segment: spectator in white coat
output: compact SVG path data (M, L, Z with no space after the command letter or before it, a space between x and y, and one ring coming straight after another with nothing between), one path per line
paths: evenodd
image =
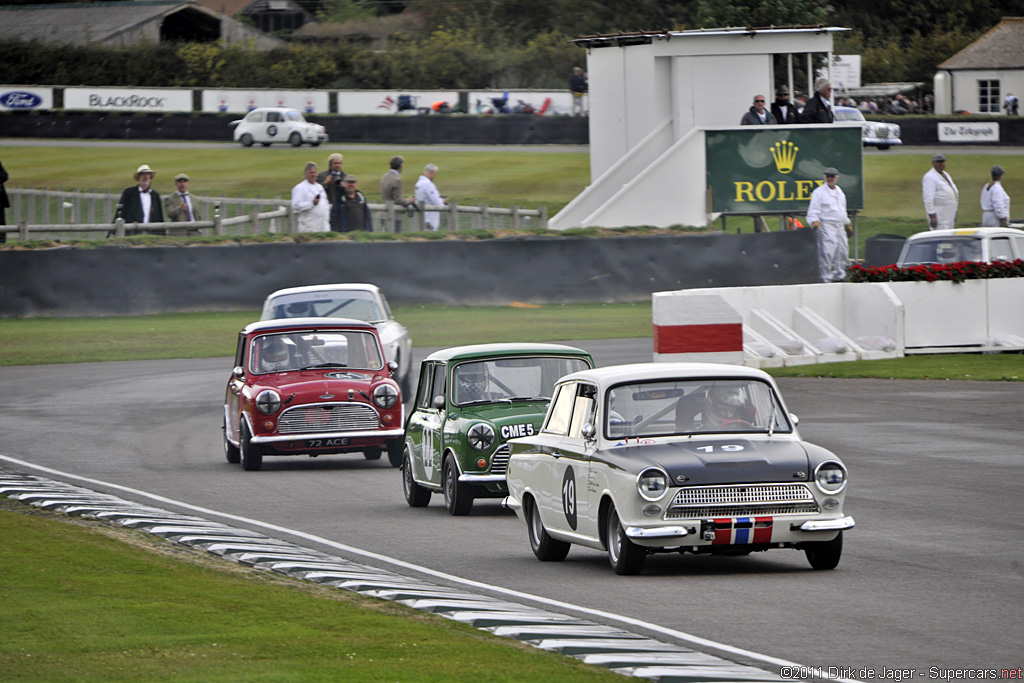
M446 203L445 198L441 196L433 181L438 171L438 167L433 163L426 165L424 172L415 183L415 200L425 205L442 205ZM425 211L424 219L429 229L435 231L439 229L440 215L439 211Z
M958 211L958 190L952 179L946 171L946 157L940 153L934 155L932 159L932 168L922 177L922 190L924 206L928 219L930 230L954 228Z
M297 232L330 232L330 207L324 186L317 182L318 168L314 162L308 162L305 167L305 179L293 187L291 200L292 208L297 217Z
M991 168L991 181L984 186L981 192L982 227L1009 227L1010 207L1010 198L1002 186L1001 181L1005 171L1000 165L996 165Z
M822 282L839 282L845 280L849 253L848 235L853 233L848 215L845 194L837 184L838 170L830 166L824 170L825 183L816 188L812 194L806 217L809 226L818 231L818 265Z

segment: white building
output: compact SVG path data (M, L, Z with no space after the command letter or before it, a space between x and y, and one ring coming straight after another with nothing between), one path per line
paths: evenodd
M627 225L703 225L708 222L703 129L736 126L752 104L753 94L761 93L774 100L776 55L788 55L788 84L791 91L812 92L812 83L793 83L793 64L806 64L805 72L814 75L813 55L832 61L833 34L846 28L822 27L742 28L648 32L585 37L576 41L588 49L591 184L549 222L552 229L593 226L615 227Z
M1011 93L1019 98L1024 97L1024 17L1007 17L980 38L938 66L934 81L936 115L963 112L994 115L1005 114L1003 106L1006 96Z

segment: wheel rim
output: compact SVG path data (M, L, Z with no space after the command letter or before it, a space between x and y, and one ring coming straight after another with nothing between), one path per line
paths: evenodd
M444 487L446 503L449 507L454 506L455 498L455 484L451 465L446 465L444 473L445 486Z
M530 521L529 527L530 541L534 548L538 547L540 543L539 530L541 523L539 513L535 502L530 505L530 513L529 517Z
M621 552L620 537L620 525L617 515L614 510L610 513L607 533L608 539L608 547L609 555L613 564L617 564L619 560Z
M413 483L412 478L412 464L407 450L404 458L403 467L403 487L407 498L411 497Z

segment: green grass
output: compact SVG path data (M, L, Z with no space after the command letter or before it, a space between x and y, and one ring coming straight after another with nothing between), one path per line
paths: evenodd
M153 538L139 532L104 530L88 522L68 520L0 497L0 599L3 605L3 636L0 640L0 677L5 681L270 681L279 682L344 681L469 682L540 681L620 681L618 674L490 635L463 624L387 602L243 568Z
M234 354L238 330L258 318L258 311L234 311L128 317L0 319L0 366L185 358L229 357ZM650 301L637 303L486 307L416 306L394 307L395 317L407 327L416 347L438 347L504 341L562 341L652 337L652 313ZM915 379L931 378L1021 381L1024 377L1024 360L1020 354L962 354L954 355L913 356L900 359L848 362L769 369L774 376L871 377Z

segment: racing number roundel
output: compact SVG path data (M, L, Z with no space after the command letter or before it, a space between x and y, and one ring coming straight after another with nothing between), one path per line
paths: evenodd
M574 471L572 467L568 465L564 475L561 490L562 504L563 512L570 528L575 531L577 528L576 485Z
M267 128L267 132L269 136L273 137L276 136L277 132L277 127L273 125L272 125Z

